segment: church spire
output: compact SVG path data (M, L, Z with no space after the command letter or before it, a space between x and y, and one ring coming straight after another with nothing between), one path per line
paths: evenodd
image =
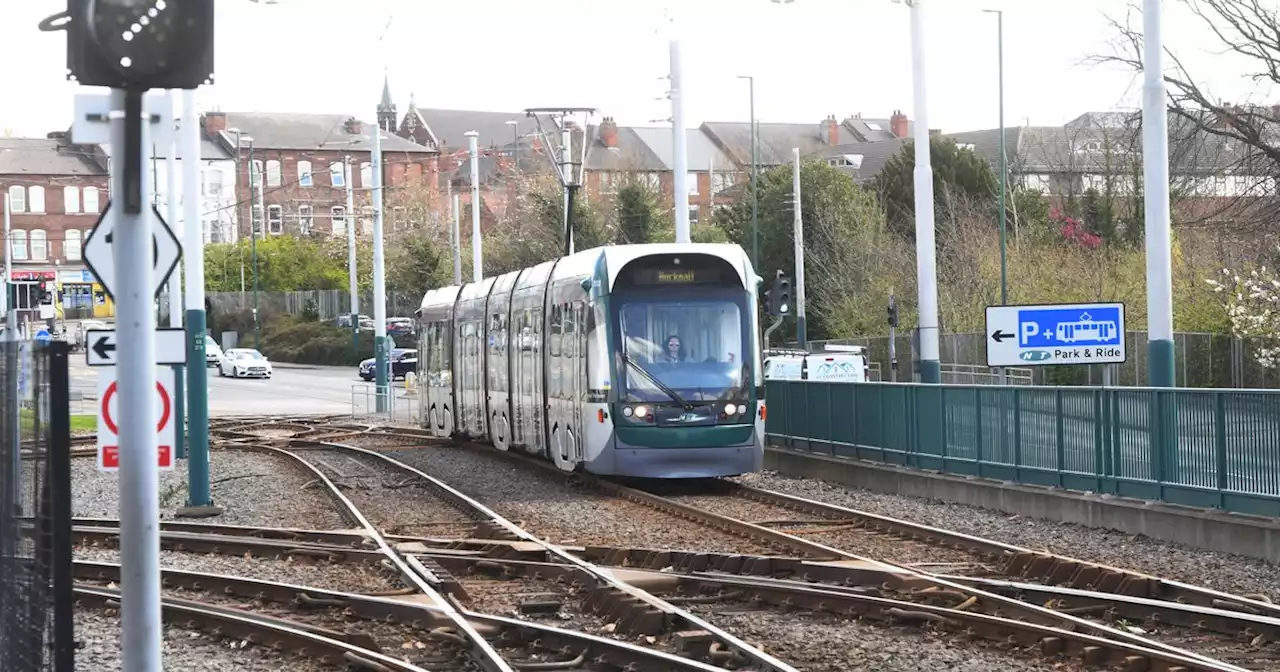
M397 128L397 121L396 106L392 98L389 87L389 77L384 74L384 86L382 92L381 99L377 107L378 126L385 131L391 133L395 133Z

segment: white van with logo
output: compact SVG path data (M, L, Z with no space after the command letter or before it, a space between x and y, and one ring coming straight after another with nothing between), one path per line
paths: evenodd
M858 346L826 345L824 351L815 353L799 350L782 350L772 349L765 352L764 367L765 380L810 380L828 382L866 382L870 379L865 347Z

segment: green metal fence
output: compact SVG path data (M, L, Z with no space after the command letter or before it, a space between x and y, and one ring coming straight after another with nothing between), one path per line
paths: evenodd
M964 386L879 383L837 383L798 381L768 381L767 433L771 444L792 449L1031 484L1102 493L1265 516L1280 516L1280 392L1264 390Z

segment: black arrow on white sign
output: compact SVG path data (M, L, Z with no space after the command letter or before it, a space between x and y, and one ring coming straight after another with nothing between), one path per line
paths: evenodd
M111 356L110 353L114 353L116 346L108 336L102 336L96 340L92 347L95 354L99 357L105 360L109 360Z
M155 235L153 235L153 268L159 265L159 246L158 241ZM114 231L113 231L106 234L104 238L105 243L109 245L113 243L113 235Z
M1002 330L997 330L992 334L992 338L998 343L1002 343L1004 339L1012 338L1016 335L1004 333Z

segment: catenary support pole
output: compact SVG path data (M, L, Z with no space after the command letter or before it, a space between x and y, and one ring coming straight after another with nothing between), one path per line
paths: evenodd
M166 219L181 242L184 237L180 219L178 195L180 186L177 171L177 129L175 124L161 144L165 151ZM175 380L173 412L177 430L174 451L175 459L186 459L186 415L184 385L184 365L172 365ZM183 289L182 274L175 270L168 283L169 328L183 328ZM178 91L167 91L167 104L172 112Z
M923 0L912 0L910 10L914 100L915 134L914 200L916 220L917 264L918 290L921 383L941 383L939 343L933 182L930 155L930 138L927 114Z
M561 175L563 191L562 207L563 243L563 254L567 256L574 253L574 223L573 213L574 209L572 131L566 125L561 132L561 146L562 152Z
M470 162L472 232L473 282L479 282L483 279L482 245L480 223L480 212L482 207L479 182L478 149L478 131L469 131L464 134L468 139Z
M348 264L350 303L350 314L352 334L352 351L354 359L359 357L359 309L357 253L354 211L354 191L352 180L351 160L349 155L344 155L345 198L344 227L346 232L348 251Z
M204 253L205 234L200 210L201 202L195 196L200 193L200 163L201 131L196 110L196 95L194 90L183 90L182 95L182 113L178 134L182 160L181 169L182 191L186 196L182 202L184 243L186 322L188 350L187 359L189 431L188 454L188 508L198 515L211 515L221 511L212 505L209 460L208 368L206 363L207 315L205 311Z
M795 290L796 294L797 340L798 348L807 349L806 315L805 300L805 277L804 273L805 265L803 231L803 222L801 200L801 161L799 148L793 148L793 226L795 269Z
M251 141L249 149L251 185L251 197L254 201L253 207L257 215L256 223L251 216L251 244L253 280L253 304L252 311L254 327L255 349L261 352L261 337L259 303L260 278L257 248L258 238L265 233L265 212L264 195L262 190L264 178L261 171L255 168L253 146Z
M387 342L384 252L383 197L383 166L381 152L381 136L383 132L380 127L373 131L373 147L371 152L373 225L373 260L375 359L376 408L378 413L384 413L390 410L390 400L388 374L389 346Z
M460 194L455 191L452 195L452 223L451 240L453 263L453 284L459 287L462 283L462 267L460 233L460 217L461 213Z
M115 276L116 331L118 347L116 371L116 407L119 447L120 557L121 575L122 669L139 672L160 672L162 634L160 591L156 388L152 276L147 265L136 261L153 257L152 243L155 226L151 213L147 164L143 158L151 130L141 91L111 90L111 110L124 110L124 117L111 120L111 142L119 158L111 163L112 216L115 221L111 246Z
M1171 266L1171 248L1166 87L1163 77L1162 4L1161 0L1144 0L1143 9L1144 84L1143 89L1143 159L1147 272L1149 382L1152 387L1173 387L1175 383L1175 353L1173 335Z
M691 243L689 207L687 144L687 132L685 128L682 79L682 61L680 40L674 35L669 43L670 72L670 98L672 115L674 216L676 243Z
M21 444L21 404L16 402L20 398L20 369L19 346L20 336L18 332L16 296L10 298L9 291L11 287L12 268L11 205L9 194L5 193L4 198L4 313L5 331L4 338L6 355L5 361L12 387L5 391L15 402L9 406L11 415L8 419L10 430L9 440L13 448L11 454L11 473L16 475L21 474L21 452L19 448ZM21 488L13 488L14 512L21 510L23 497ZM14 549L5 549L12 554Z

